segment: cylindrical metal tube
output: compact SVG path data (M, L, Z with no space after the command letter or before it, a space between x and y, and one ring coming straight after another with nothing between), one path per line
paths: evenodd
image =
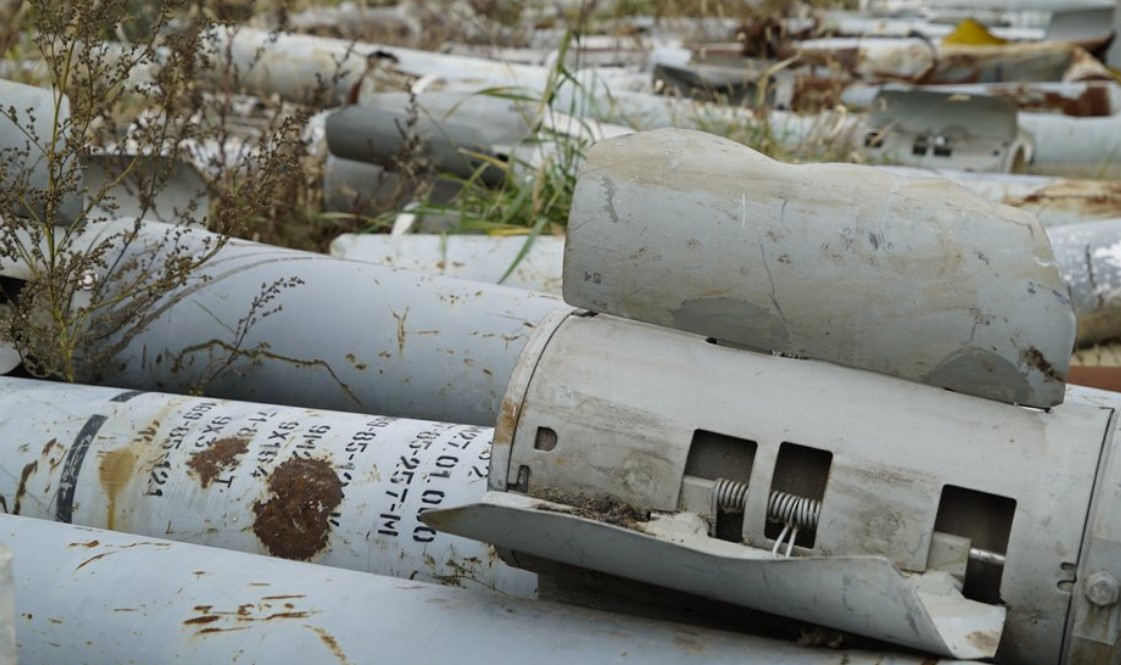
M1034 147L1033 156L1026 169L1032 173L1084 178L1120 178L1121 172L1121 114L1100 118L1077 118L1045 113L1020 113L1018 119L1020 127L1032 135Z
M476 588L491 588L516 597L534 597L537 576L502 564L489 545L436 532L418 520L427 509L476 501L485 489L492 431L488 428L152 393L5 378L0 382L0 506L4 512L323 564L336 567Z
M0 665L16 665L14 594L11 567L12 556L9 550L0 544Z
M1071 179L1049 176L970 172L954 170L883 166L882 169L895 173L917 177L930 177L934 175L946 178L987 200L1012 206L1030 213L1046 228L1095 220L1108 220L1121 218L1121 182L1113 180L1093 180Z
M563 665L582 659L603 662L679 663L856 664L920 664L924 656L815 649L767 639L487 594L470 594L459 590L257 556L9 516L0 516L0 542L6 542L16 556L15 589L20 612L20 659L27 663L110 663L172 661L186 663L366 663L371 662L489 664L499 659Z
M529 333L548 313L565 305L553 296L445 278L233 240L156 302L132 314L130 294L167 277L158 269L168 251L197 256L213 248L219 237L202 230L146 222L124 253L115 278L104 278L101 297L122 296L120 329L103 330L86 346L78 380L146 390L155 389L264 402L493 426L506 384ZM90 225L106 234L132 227L132 221Z
M1053 250L1063 276L1069 287L1071 299L1077 318L1077 345L1082 346L1117 338L1121 331L1121 219L1070 225L1050 229L1048 234L1051 239Z
M507 236L503 237L459 234L446 235L422 234L393 236L384 234L343 234L331 243L331 255L350 259L482 282L498 283L505 275L504 285L544 292L560 294L562 280L564 237L540 236L531 241L525 236Z

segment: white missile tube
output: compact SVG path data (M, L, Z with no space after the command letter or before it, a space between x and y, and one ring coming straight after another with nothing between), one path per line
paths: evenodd
M84 347L78 381L237 399L492 426L510 375L528 335L552 310L567 309L557 297L499 286L465 282L232 239L187 278L137 315L128 311L131 295L163 277L159 268L169 252L199 257L213 248L219 237L206 231L150 222L141 224L129 247L106 254L121 256L116 274L96 280L95 298L122 298L122 319L99 323L100 335ZM98 247L102 237L117 243L134 229L132 220L89 224L89 246Z
M538 602L519 600L264 557L10 516L0 516L0 541L6 542L15 556L15 594L19 609L19 656L23 663L122 663L127 662L228 663L455 663L459 665L491 665L496 662L531 662L537 665L570 665L574 662L631 662L673 665L685 662L785 665L916 665L935 662L916 655L820 650L772 640Z
M484 543L441 534L421 523L417 517L428 509L478 500L485 488L492 433L490 428L121 390L0 377L0 508L3 512L103 528L412 579L499 591L510 596L535 597L536 575L506 566Z

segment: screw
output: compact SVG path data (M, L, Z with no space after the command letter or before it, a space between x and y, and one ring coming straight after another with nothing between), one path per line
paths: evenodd
M1107 607L1116 604L1121 596L1121 585L1113 575L1105 571L1096 571L1087 578L1084 588L1084 593L1089 601L1097 607Z

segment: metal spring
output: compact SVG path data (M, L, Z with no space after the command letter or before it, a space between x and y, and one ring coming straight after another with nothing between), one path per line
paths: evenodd
M748 484L727 479L719 478L713 482L712 493L715 504L719 509L730 512L743 512L746 504Z
M768 520L794 525L800 528L811 529L816 529L819 519L821 507L821 502L816 500L780 491L772 491L768 500L767 510Z

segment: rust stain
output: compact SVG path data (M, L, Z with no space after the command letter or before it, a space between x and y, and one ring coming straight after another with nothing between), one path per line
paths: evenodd
M350 662L338 643L335 637L322 628L315 626L309 626L319 637L337 659L342 663L349 664Z
M966 640L976 648L981 651L991 653L995 652L999 641L996 635L989 632L979 631L975 631L966 635Z
M90 548L97 547L101 543L97 540L92 540L92 541L73 543L68 544L68 548L82 547L86 548Z
M26 495L27 487L27 483L30 477L38 469L38 461L32 461L25 466L21 472L20 481L14 499L14 505L12 514L16 515L20 514L22 498Z
M199 635L215 633L245 630L248 627L242 626L237 626L233 627L220 628L216 627L210 627L202 628L195 633Z
M192 454L186 465L199 476L201 486L205 488L222 473L235 467L239 456L247 453L249 440L241 437L225 437L215 441L207 448Z
M213 623L214 622L220 620L221 617L217 615L205 615L185 620L183 623L186 625L193 625Z
M55 439L53 438L46 443L41 453L42 457L46 458L49 465L50 470L54 470L61 463L64 458L62 454L66 449ZM57 450L59 454L56 458L51 459L51 452Z
M302 598L306 597L304 594L280 594L276 595L264 596L263 595L262 600L271 600L294 599Z
M1067 180L1060 180L1039 189L1024 197L1008 197L1002 202L1015 207L1057 209L1079 212L1088 217L1098 217L1105 218L1121 216L1121 181Z
M253 530L271 555L294 560L307 560L326 546L330 527L329 517L343 499L342 483L328 461L312 459L291 458L279 465L269 476L268 487L269 499L254 504L255 519Z
M117 505L119 494L132 480L136 470L138 458L135 452L129 448L123 448L102 453L99 462L99 479L107 498L107 506L106 527L111 530L116 528Z
M494 440L497 441L507 442L512 441L520 416L520 403L510 400L504 400L500 407L500 412L497 419L494 434Z
M88 564L98 560L109 555L113 553L112 551L108 552L104 552L96 555L86 560L81 563L75 568L75 572L79 570Z
M1061 382L1065 382L1065 378L1057 372L1052 363L1045 358L1042 353L1036 347L1032 346L1021 351L1021 360L1040 371L1049 379Z

